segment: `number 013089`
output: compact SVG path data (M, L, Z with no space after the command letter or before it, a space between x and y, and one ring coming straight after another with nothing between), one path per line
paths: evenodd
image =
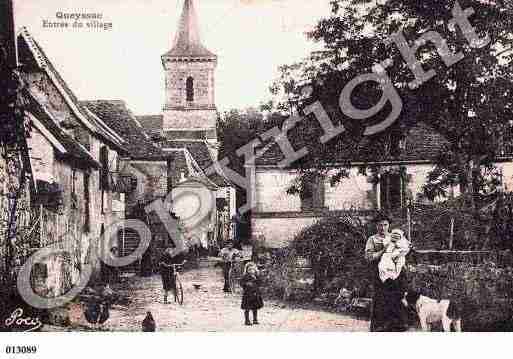
M11 346L7 345L6 347L5 345L5 353L8 354L35 354L37 351L37 346L35 345L31 345Z

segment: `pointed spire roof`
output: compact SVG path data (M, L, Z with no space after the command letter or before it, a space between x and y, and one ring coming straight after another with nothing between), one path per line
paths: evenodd
M197 17L194 7L193 0L184 0L184 4L177 31L171 50L164 54L165 57L198 57L215 58L216 55L204 47L201 42Z

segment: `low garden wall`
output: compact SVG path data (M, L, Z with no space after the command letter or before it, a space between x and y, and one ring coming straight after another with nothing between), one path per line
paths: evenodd
M461 304L463 309L463 331L512 331L513 327L511 320L513 316L513 270L511 264L513 258L510 253L490 252L431 252L418 253L410 258L406 269L410 287L426 295L436 299L451 299ZM366 278L359 273L342 273L324 285L320 291L315 283L316 275L308 262L303 259L291 257L288 249L260 251L258 258L263 263L264 291L266 295L294 301L307 302L314 300L327 305L332 305L341 288L345 287L349 289L357 288L361 297L371 297L370 278ZM356 278L353 282L350 278Z

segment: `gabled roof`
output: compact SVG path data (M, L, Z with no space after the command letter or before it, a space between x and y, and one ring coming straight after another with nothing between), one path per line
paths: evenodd
M75 164L87 167L100 168L101 166L90 154L85 147L76 141L69 135L65 131L60 128L57 122L49 112L37 100L28 90L23 90L23 96L26 101L26 111L33 116L35 121L39 122L58 142L61 146L56 148L56 156L64 160L72 160ZM37 122L32 124L38 129L39 125Z
M179 184L192 181L197 181L202 183L209 188L213 189L217 189L219 186L211 181L204 173L192 156L186 148L170 149L169 148L165 151L172 153L173 157L173 169L175 172L177 183ZM183 173L185 181L181 182L181 174Z
M30 67L34 67L46 73L63 98L65 102L69 107L77 120L79 121L94 134L120 152L127 152L123 146L124 142L122 138L100 121L89 113L82 107L77 98L46 55L43 49L31 35L26 28L22 28L18 37L18 45L21 62Z
M186 154L187 150L185 149L175 149L171 151L168 152L172 153L173 159L173 167L176 172L177 177L179 177L183 172L184 177L188 177L192 174L191 173L188 162L186 156L188 155Z
M127 148L132 159L161 160L168 156L161 149L154 145L144 131L142 127L130 110L129 110L124 101L118 100L95 100L93 101L83 101L81 104L92 112L110 127L113 129L125 139Z
M171 50L164 54L163 57L190 57L215 59L216 55L204 47L201 41L197 17L194 7L193 0L185 0L184 3L183 8L178 27Z
M430 162L448 142L446 138L427 124L419 122L408 130L406 137L404 139L404 145L399 155L383 159L369 144L369 140L363 139L356 149L341 146L336 156L332 159L333 163L342 163L349 160L352 162L365 162L369 163L376 162L407 162L415 163L422 162ZM285 157L276 143L271 143L267 145L265 152L256 157L255 164L258 166L276 166ZM305 145L296 143L294 147L299 148Z
M210 168L213 168L214 160L208 144L205 140L177 140L169 141L169 140L162 143L163 149L186 149L191 155L203 172ZM229 181L222 175L216 171L206 177L219 187L224 187L229 186Z

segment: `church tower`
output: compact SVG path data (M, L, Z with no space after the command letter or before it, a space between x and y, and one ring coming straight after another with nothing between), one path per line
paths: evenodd
M163 109L163 116L162 129L166 138L170 140L204 140L213 145L217 145L217 134L216 130L217 112L215 104L215 81L214 74L217 64L217 56L206 48L202 43L200 37L197 17L194 7L193 0L184 0L183 8L177 31L175 35L173 44L171 49L161 57L165 73L165 103Z

